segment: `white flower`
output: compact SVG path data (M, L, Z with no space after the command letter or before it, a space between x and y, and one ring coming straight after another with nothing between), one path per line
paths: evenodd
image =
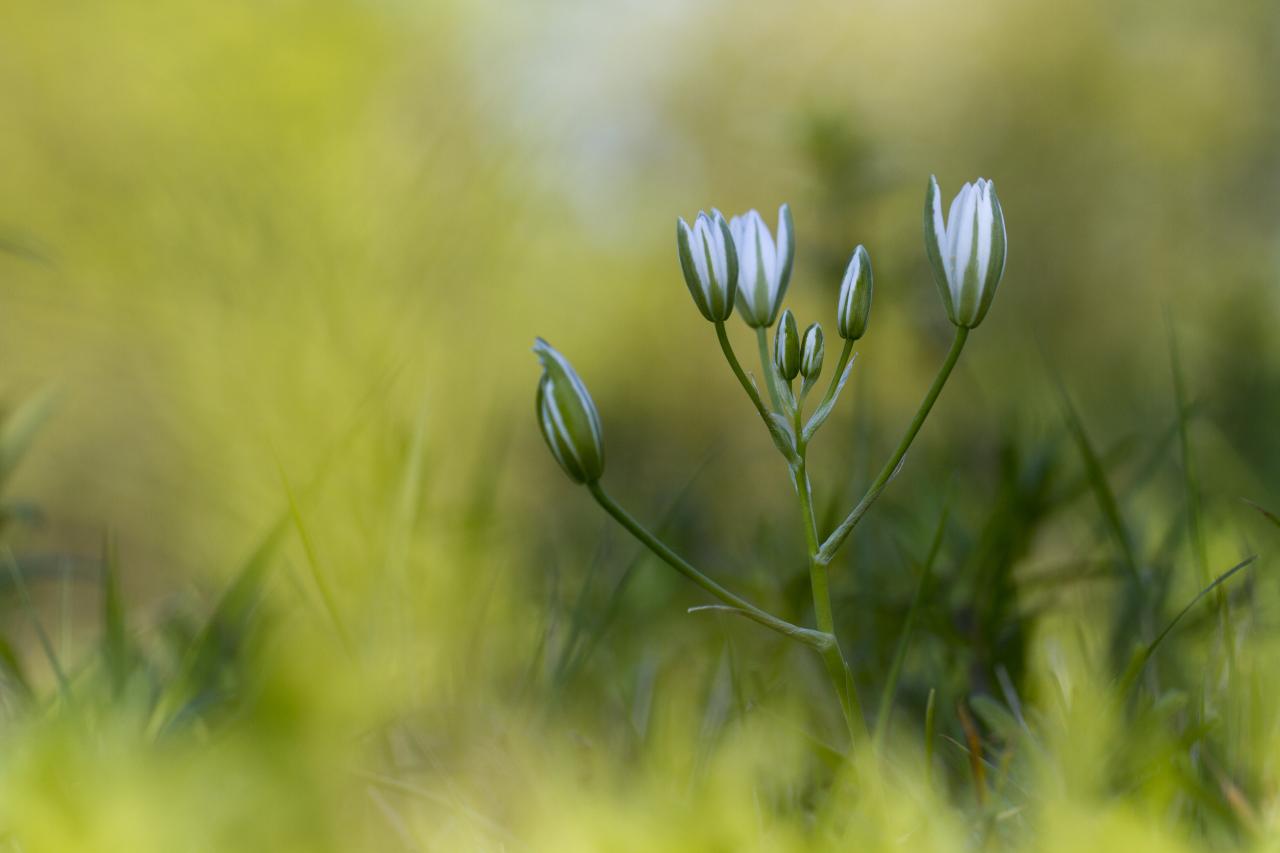
M776 240L756 209L731 219L730 228L737 251L739 267L737 306L740 314L750 327L770 327L777 317L789 283L794 257L794 229L789 206L785 203L779 207Z
M713 322L724 322L732 312L738 280L738 260L729 226L720 212L713 209L711 215L704 212L699 213L692 228L682 217L678 219L677 229L678 253L685 280L696 305L706 319Z
M957 326L974 328L984 319L1004 271L1007 246L1004 217L992 182L980 178L973 184L966 183L952 202L947 222L943 220L940 190L935 177L931 177L926 197L924 224L926 247L949 319Z

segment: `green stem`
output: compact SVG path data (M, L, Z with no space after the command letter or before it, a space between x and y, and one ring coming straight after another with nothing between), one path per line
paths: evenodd
M827 565L818 561L817 557L819 545L816 518L812 505L811 488L804 460L804 449L801 448L801 463L794 468L795 484L801 507L808 556L808 560L816 623L819 631L833 639L831 645L822 652L824 664L839 701L851 742L856 742L866 731L866 725L853 677L844 659L835 635L834 619L829 588Z
M844 373L853 352L854 342L846 339L834 371L830 376L828 388L817 408L822 409L836 393L839 386L839 382Z
M765 406L756 387L747 376L737 358L730 342L723 322L716 322L715 326L718 339L723 352L732 370L754 405L758 413L767 426L769 425L769 411Z
M724 603L734 611L791 639L802 643L826 656L836 642L831 634L801 627L776 617L726 589L695 568L649 531L608 495L598 481L586 484L593 497L607 513L657 556L685 577Z
M936 529L899 637L896 649L883 690L875 723L873 741L877 750L881 748L887 735L894 697L900 675L924 593L930 582L946 528L948 513L945 505Z
M783 411L777 386L777 377L769 351L767 327L756 327L757 343L762 370L765 375L766 385L772 406L772 411Z
M955 337L945 360L898 446L860 501L845 519L823 543L816 558L825 565L831 561L835 553L893 477L946 383L959 358L969 334L969 328L957 327Z

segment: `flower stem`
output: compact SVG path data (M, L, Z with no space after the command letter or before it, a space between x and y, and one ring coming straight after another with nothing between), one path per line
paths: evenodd
M866 733L866 724L852 674L844 659L835 635L834 619L829 588L827 565L817 560L819 546L815 513L813 509L810 483L804 461L804 448L801 448L801 463L794 467L795 486L799 498L805 531L811 587L818 630L832 638L832 643L822 654L824 664L840 704L841 710L851 741L855 742Z
M766 384L773 410L778 411L782 410L779 394L777 388L777 378L769 352L767 327L758 327L755 329L761 366L765 376Z
M836 647L832 634L800 627L772 615L723 587L691 565L648 530L608 495L598 481L586 484L597 503L622 526L657 556L685 577L721 601L735 612L819 652L826 658L830 649Z
M730 342L723 322L716 322L715 326L718 339L723 352L731 368L761 417L768 427L769 421L769 411L765 406L755 385L747 376L737 358Z
M827 404L837 391L840 382L853 352L854 342L846 339L834 371L831 375L827 390L817 408L820 409Z
M829 564L835 553L893 477L955 367L967 339L969 328L957 327L955 337L945 360L896 449L858 504L824 542L816 555L816 559L825 565Z

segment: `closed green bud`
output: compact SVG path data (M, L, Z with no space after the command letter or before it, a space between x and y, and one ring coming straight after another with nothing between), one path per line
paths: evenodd
M1005 269L1007 242L1003 213L992 182L981 178L974 184L965 184L952 202L947 222L943 220L940 190L935 177L931 177L927 191L924 215L926 249L947 314L952 323L960 327L974 328L984 319Z
M856 341L866 333L873 294L873 275L869 255L864 246L860 245L854 251L846 270L839 294L837 312L837 332L845 340Z
M797 325L794 314L787 308L783 313L776 330L774 354L775 365L780 375L788 382L793 381L800 371L800 343Z
M738 279L738 260L733 238L728 224L720 212L713 209L711 215L700 211L692 227L680 217L677 224L678 254L685 280L695 304L706 319L713 322L722 322L730 316L733 309Z
M824 341L822 329L819 324L815 323L806 328L801 341L800 374L807 380L815 380L821 372L824 354Z
M566 358L539 337L533 348L544 370L537 389L536 408L540 429L554 457L571 479L578 483L590 483L600 479L604 468L604 455L600 419L595 405L584 384Z

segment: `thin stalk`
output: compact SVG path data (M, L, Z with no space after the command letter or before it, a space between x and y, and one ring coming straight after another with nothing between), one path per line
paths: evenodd
M856 742L867 730L854 680L836 640L833 612L829 588L827 565L817 559L819 546L816 519L813 509L810 484L804 462L804 449L801 448L801 463L794 468L795 484L800 503L806 542L811 586L815 612L815 620L819 631L833 639L831 645L822 652L823 660L833 687L837 695L851 742Z
M769 352L768 331L766 327L756 327L756 333L759 356L762 370L765 376L766 384L773 411L782 411L779 393L777 387L777 378Z
M1180 454L1183 471L1191 549L1203 582L1207 583L1213 580L1203 528L1199 481L1189 434L1189 406L1177 339L1171 318L1166 313L1166 321L1175 399ZM1226 653L1229 674L1235 672L1235 633L1225 588L1219 587L1215 590L1215 602L1221 637Z
M715 326L718 339L723 352L732 370L754 405L758 413L768 427L769 421L769 411L765 406L755 385L749 379L738 360L730 342L723 322L716 322Z
M829 649L836 645L832 634L801 627L774 616L716 583L677 554L641 524L607 494L599 482L595 481L586 485L597 503L622 526L657 556L685 577L721 601L734 611L791 639L803 643L826 656Z
M829 563L838 549L887 485L897 470L955 367L969 334L969 328L957 327L955 337L945 360L897 447L859 503L823 543L816 556L817 560L825 565Z
M827 404L837 391L840 380L844 373L853 352L854 341L846 339L834 371L830 376L828 388L816 409L820 409Z
M936 722L936 688L931 687L928 694L925 715L925 743L926 765L925 770L927 783L932 784L934 757L934 745Z
M905 619L881 698L874 729L874 742L878 750L882 746L887 733L898 682L908 649L919 609L926 589L932 577L932 573L945 533L948 512L945 505L935 532Z

